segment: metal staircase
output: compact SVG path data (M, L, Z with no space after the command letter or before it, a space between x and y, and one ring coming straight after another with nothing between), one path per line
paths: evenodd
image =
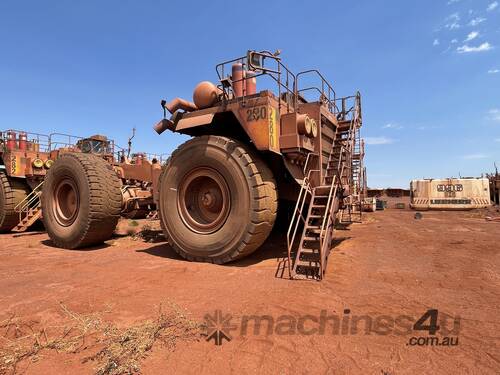
M37 185L27 197L22 201L15 206L14 210L19 213L19 223L11 230L14 232L24 232L39 219L41 218L42 214L40 197L42 191L43 181L38 185Z
M287 234L288 250L288 266L290 278L322 280L324 276L334 237L337 218L342 221L347 211L348 221L352 222L351 214L355 205L360 207L357 211L361 216L361 195L363 174L362 157L363 159L362 143L359 136L359 129L361 125L359 96L357 94L353 107L342 112L343 117L339 119L332 146L325 169L321 170L312 168L308 170L309 156L305 163L304 172L305 177L302 184ZM315 179L310 176L314 174L323 175L317 187L314 183ZM297 233L301 224L303 224L301 237L297 241Z
M328 161L325 174L319 186L312 186L310 175L316 170L310 170L302 185L288 233L288 262L290 277L321 280L324 276L333 239L336 216L342 204L343 185L348 177L346 173L346 149L342 144L338 145L334 143ZM294 243L298 227L302 221L303 229L296 253L293 254ZM306 218L302 215L307 202L309 203Z

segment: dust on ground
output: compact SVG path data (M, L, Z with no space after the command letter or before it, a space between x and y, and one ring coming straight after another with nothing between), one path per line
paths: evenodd
M333 373L338 374L497 373L500 363L498 302L500 298L500 223L485 221L485 212L423 212L420 221L414 218L415 212L408 210L386 210L365 215L365 222L336 232L338 243L330 257L326 278L323 282L293 281L275 276L279 260L286 252L283 232L275 231L262 248L248 258L225 266L188 262L179 257L164 241L156 222L121 222L122 233L101 246L83 250L55 249L45 233L28 233L22 236L0 235L2 261L0 265L0 346L3 371L9 373L15 360L17 372L26 374L53 373L123 373L139 371L145 374L168 373ZM435 336L441 340L445 331L459 340L457 346L409 344L412 337L431 337L428 331L413 331L413 323L427 311L437 309L440 318L449 317L453 327L442 325ZM230 340L219 337L222 345L215 345L216 336L207 341L206 332L226 332ZM222 327L199 330L206 323L207 314ZM264 319L258 332L249 320L253 315ZM395 319L410 327L407 331L395 330ZM175 305L175 309L159 310L166 300ZM327 319L323 331L317 329L322 316ZM26 357L12 358L15 348ZM354 317L361 319L357 329L352 328ZM367 330L369 320L380 325Z

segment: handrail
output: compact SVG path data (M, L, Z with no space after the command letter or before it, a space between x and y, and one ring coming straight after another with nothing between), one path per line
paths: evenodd
M216 65L215 69L218 76L219 82L225 78L225 71L224 67L229 64L239 62L252 70L252 64L248 60L249 53L250 53L274 60L278 67L275 69L268 67L254 68L253 71L256 72L261 71L255 75L254 78L259 76L266 75L273 79L277 83L278 89L278 98L281 98L282 89L295 96L295 88L296 76L282 63L280 58L267 51L248 51L247 55L233 59L224 61ZM223 87L224 94L224 98L229 97L228 92L225 91L230 88ZM293 110L297 110L295 97L293 103ZM244 76L243 78L231 82L240 82L246 80ZM285 78L285 83L282 82L282 74L286 74ZM243 101L247 95L244 95L240 97ZM292 88L290 88L290 79L292 79Z
M350 124L346 141L346 146L342 145L339 151L339 158L336 169L337 173L332 176L332 180L325 209L325 215L322 222L320 230L320 277L322 277L325 258L328 249L325 247L330 246L330 233L329 229L333 223L333 218L335 215L335 204L338 187L343 183L342 178L345 168L344 160L346 155L354 150L352 143L354 134L353 130L355 125L356 119L352 117ZM332 149L329 158L331 160L334 146Z
M43 181L33 189L27 196L27 197L20 202L14 207L14 211L19 213L26 212L31 208L31 204L39 198L39 195L42 184L43 186Z
M332 86L321 73L316 69L310 69L297 73L296 78L296 87L295 85L296 100L298 99L298 95L300 92L315 88L319 91L328 102L329 108L330 111L335 114L338 112L335 110L339 108L335 105L336 97L336 93ZM321 80L321 90L318 88L313 86L308 88L303 89L299 89L299 77L306 74L310 74L311 73L317 74ZM333 92L333 98L330 96ZM327 95L324 95L326 91Z
M41 204L40 198L41 192L41 188L44 181L43 181L35 187L27 196L27 197L20 202L14 207L14 211L19 213L19 224L24 220L29 217L29 213L33 210L39 208Z
M341 114L345 117L350 114L352 114L350 120L359 123L362 117L361 112L361 95L359 91L357 91L356 94L344 97L338 98L334 102L340 102L340 109L339 114ZM349 109L346 109L346 104L350 99L354 99L354 101ZM338 108L337 103L336 106Z
M340 180L340 184L341 182L342 184L341 177L344 167L342 164L343 160L344 147L342 146L340 150L340 154L338 162L337 171L341 171L340 176L338 176L335 173L332 177L332 183L331 183L328 197L325 212L326 214L323 219L320 232L320 238L321 238L325 229L325 225L328 215L329 217L329 212L331 203L332 193L334 189L338 182L337 183L337 178L341 179Z
M291 278L291 254L293 245L295 241L296 236L299 224L300 224L300 218L305 223L306 219L304 218L302 214L307 198L308 192L310 195L312 191L310 182L311 180L311 174L314 172L321 172L318 170L311 169L307 172L307 168L312 157L319 156L312 152L307 155L303 170L304 175L306 175L301 186L294 210L287 233L288 264L289 275ZM292 230L294 232L291 234Z
M45 134L38 133L27 131L15 129L8 129L0 131L0 137L4 142L8 141L7 136L8 132L13 132L17 135L14 139L15 143L16 142L20 141L20 134L26 134L26 143L37 144L41 152L45 152L50 150L50 143L49 136Z
M287 232L288 265L289 275L291 278L291 253L293 245L295 241L296 236L299 224L300 224L300 218L305 223L306 219L304 218L302 214L307 198L308 193L311 194L310 180L310 176L312 172L317 170L309 170L308 174L304 178L297 200L292 218L290 222L289 228ZM292 230L293 227L293 233L290 239L290 234Z

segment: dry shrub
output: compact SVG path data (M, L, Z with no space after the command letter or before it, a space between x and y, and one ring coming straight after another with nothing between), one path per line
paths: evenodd
M104 348L93 355L84 359L84 361L93 360L98 362L97 374L101 375L110 374L132 374L140 371L140 361L145 358L156 342L158 342L169 349L173 349L178 340L183 340L198 339L202 334L202 329L201 325L191 320L175 305L171 305L170 312L166 313L162 310L161 306L155 319L146 321L134 326L122 329L109 325L104 329L101 341L105 344Z
M167 303L168 307L166 312L161 304L154 319L144 321L130 327L119 328L111 323L103 321L100 313L80 314L70 310L65 305L59 304L66 317L64 324L45 326L38 321L29 321L25 322L15 316L11 317L0 324L0 329L3 333L0 337L0 374L15 374L23 361L29 361L36 362L42 356L44 351L51 350L67 353L79 353L84 350L100 349L95 353L84 358L83 362L94 361L96 366L96 374L131 374L140 372L140 362L146 357L157 342L171 350L178 340L198 340L202 335L203 327L186 316L179 307L171 303Z

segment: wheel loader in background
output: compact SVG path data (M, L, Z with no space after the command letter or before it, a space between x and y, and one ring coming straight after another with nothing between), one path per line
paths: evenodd
M57 246L68 248L75 248L94 244L107 239L111 236L120 215L130 218L144 217L156 209L152 196L153 184L161 170L160 159L153 157L149 161L145 153L130 154L130 140L127 154L112 141L101 135L84 138L57 133L46 135L14 130L0 132L0 232L20 232L25 230L43 216L45 227L49 235Z

